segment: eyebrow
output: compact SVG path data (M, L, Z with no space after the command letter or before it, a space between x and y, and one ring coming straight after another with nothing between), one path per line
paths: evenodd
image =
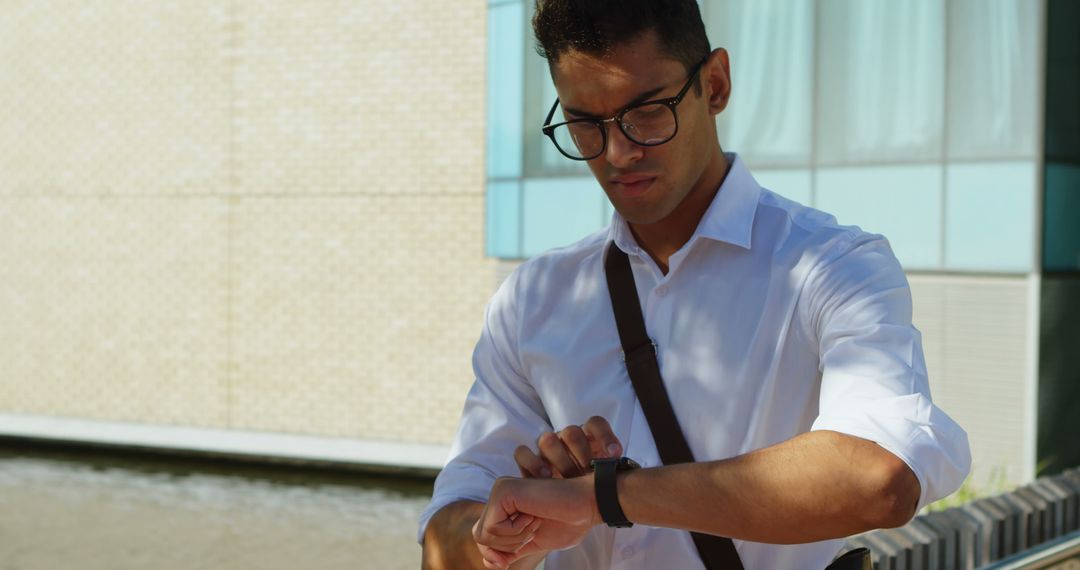
M625 109L637 104L645 101L653 97L662 91L668 86L661 86L642 92L620 109ZM598 118L598 116L574 108L563 106L564 111L582 118Z

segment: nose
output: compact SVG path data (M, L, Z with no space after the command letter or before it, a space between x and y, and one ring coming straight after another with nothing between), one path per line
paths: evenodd
M614 120L608 124L604 126L607 128L607 138L606 159L613 166L617 168L622 168L630 165L640 159L645 148L635 143L626 136Z

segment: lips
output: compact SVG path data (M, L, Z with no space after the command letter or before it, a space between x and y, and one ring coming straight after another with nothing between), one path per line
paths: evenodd
M650 188L656 177L652 175L633 174L631 175L624 175L613 177L610 180L615 189L626 196L633 196L642 194Z

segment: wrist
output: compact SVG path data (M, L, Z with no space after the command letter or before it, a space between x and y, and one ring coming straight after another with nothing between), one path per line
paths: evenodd
M590 528L605 524L599 510L595 489L595 473L591 471L585 475L574 479L580 482L582 493L589 507L590 516L589 523Z

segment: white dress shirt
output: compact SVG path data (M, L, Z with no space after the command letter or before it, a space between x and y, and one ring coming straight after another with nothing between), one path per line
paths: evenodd
M485 501L497 476L519 476L512 451L522 443L534 448L538 435L601 416L609 420L627 455L646 467L660 466L658 452L620 356L620 346L602 264L610 244L628 252L649 336L656 342L663 379L691 450L698 461L728 458L773 445L810 430L833 430L874 441L906 462L922 484L919 508L958 489L969 470L970 454L965 431L932 403L919 332L912 324L911 296L905 276L886 239L837 222L832 216L801 205L760 187L737 155L727 155L732 167L691 239L670 258L667 276L637 244L625 221L616 213L609 228L568 246L532 258L510 275L491 300L473 359L476 380L469 393L448 463L437 479L432 500L420 519L420 537L433 512L458 499ZM703 568L688 532L637 525L629 529L594 528L580 546L548 555L545 570ZM841 539L792 546L733 541L746 569L823 569L844 545Z

